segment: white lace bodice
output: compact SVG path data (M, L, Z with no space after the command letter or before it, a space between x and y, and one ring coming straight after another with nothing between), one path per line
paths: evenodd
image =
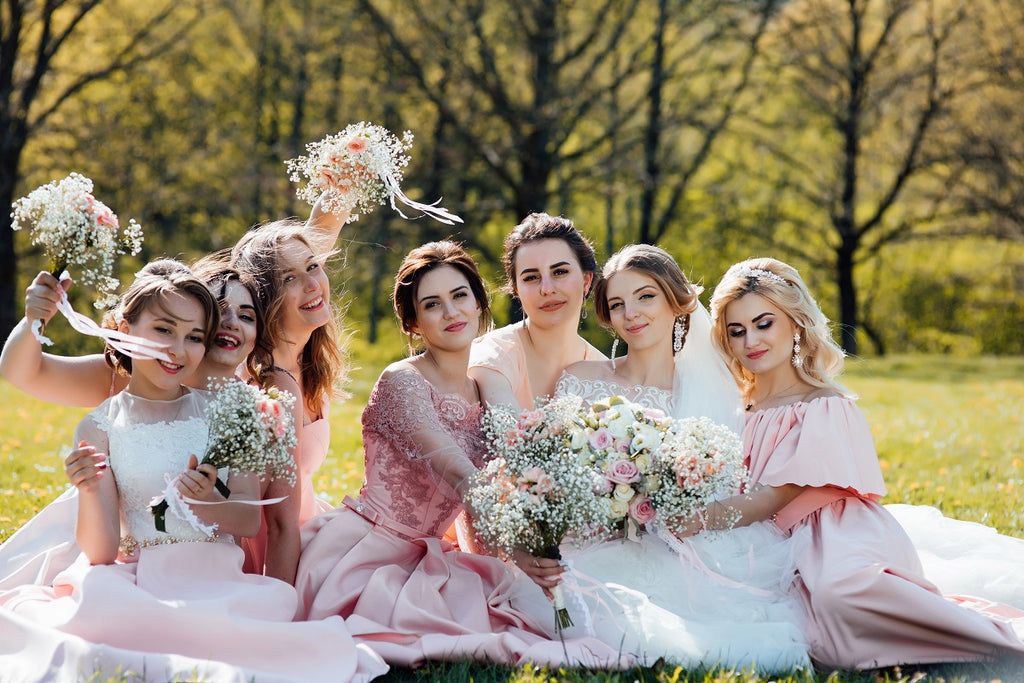
M123 392L110 398L87 416L86 420L107 437L108 464L118 488L122 525L122 535L131 535L139 543L175 540L207 540L206 535L196 531L172 514L166 516L166 533L156 531L149 505L152 498L163 493L169 480L187 468L189 456L194 454L201 459L206 449L208 434L205 412L208 401L208 393L189 389L183 396L172 401L151 401Z
M673 415L673 395L671 391L651 386L639 385L628 387L610 380L592 379L585 380L570 374L563 372L556 387L555 396L572 395L578 396L586 401L591 402L612 396L620 396L625 399L649 408L661 410L667 415Z

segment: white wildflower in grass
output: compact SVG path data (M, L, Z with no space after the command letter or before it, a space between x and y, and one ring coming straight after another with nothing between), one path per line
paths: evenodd
M67 177L40 187L13 203L11 216L13 230L28 229L33 245L41 246L50 262L51 271L57 278L67 269L75 269L77 281L94 285L102 296L95 304L98 309L116 304L119 281L113 277L114 259L117 254L138 254L141 249L143 237L141 228L133 218L123 230L116 215L106 205L92 197L93 185L91 180L77 173L72 173Z
M340 132L306 145L307 155L285 161L291 182L301 183L297 196L313 205L323 196L323 208L334 213L350 212L346 222L352 222L387 201L403 218L407 218L396 205L397 200L446 224L461 223L461 219L434 203L424 204L410 200L399 187L410 158L406 153L412 148L413 134L405 130L400 138L381 126L365 122L359 122L348 126Z
M742 481L742 453L739 437L729 429L706 418L675 420L656 409L649 409L618 396L611 396L584 407L570 440L571 449L590 470L593 483L593 494L603 506L605 518L587 533L590 537L599 538L624 534L631 539L653 521L669 528L702 509L711 500L737 492Z
M653 463L650 475L658 480L658 487L648 493L656 512L656 523L672 532L682 531L688 521L703 511L710 502L738 493L747 482L747 474L743 462L742 440L734 431L705 417L675 420L670 438L666 438ZM735 523L736 519L718 519L715 526L725 529Z
M208 449L200 462L212 464L219 469L227 467L233 472L258 474L261 480L272 479L283 479L293 486L296 480L296 467L292 451L297 445L292 409L295 399L290 393L273 388L266 391L236 379L211 380L208 388L215 393L206 410L206 417L209 427ZM178 492L170 485L164 496L154 500L151 504L157 530L165 531L164 516L169 505L165 498ZM228 487L218 478L216 484L217 489L226 499L231 495Z
M591 527L603 514L603 509L594 496L589 471L569 449L574 421L578 418L578 398L565 397L551 400L536 410L529 410L517 415L502 406L491 407L483 418L483 429L490 448L490 459L467 494L467 501L472 511L474 529L483 543L507 557L521 549L538 557L560 558L558 546L567 535ZM573 624L560 590L554 590L557 627L563 628Z

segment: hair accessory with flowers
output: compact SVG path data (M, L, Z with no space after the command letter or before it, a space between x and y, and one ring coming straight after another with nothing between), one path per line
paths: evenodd
M102 297L94 304L98 308L108 307L118 302L115 292L120 282L112 276L115 256L119 254L137 255L141 249L143 237L141 228L133 218L123 230L116 215L104 204L93 197L93 181L77 173L71 173L67 178L41 186L13 203L11 216L13 230L28 229L32 244L42 247L50 262L50 272L60 279L68 268L80 269L80 282L95 285ZM110 345L133 357L169 360L163 352L163 346L149 340L101 328L90 319L75 312L64 293L57 308L80 333L104 338ZM37 320L32 323L32 331L41 344L52 345L52 341L43 334L43 321Z
M474 531L485 545L510 558L516 550L524 550L534 556L560 559L559 545L568 534L589 528L601 518L604 510L593 495L590 474L578 458L567 457L573 425L577 419L579 400L575 397L567 396L550 400L538 409L515 414L503 406L492 406L483 417L483 430L490 447L491 458L465 497L472 513ZM572 622L561 587L557 585L552 591L557 630L570 626Z
M290 393L274 388L264 390L236 379L210 380L209 389L215 393L206 410L209 434L206 452L201 462L212 464L219 470L227 468L231 471L259 474L260 479L283 479L293 485L296 479L296 468L292 451L297 444L292 409L295 399ZM196 530L209 534L216 529L199 521L186 504L212 504L184 498L177 489L177 477L170 478L163 494L149 502L157 530L166 532L165 517L168 508ZM215 487L227 499L231 492L218 476ZM239 501L247 504L268 505L284 499L278 498L258 501Z
M623 532L630 541L652 521L669 529L681 522L680 518L692 516L717 497L737 492L742 481L742 452L739 439L732 431L705 418L676 420L655 409L649 409L618 396L613 396L589 405L572 435L571 448L592 471L594 491L605 512L604 521L589 532L591 536L602 537Z
M411 131L405 131L400 139L384 127L365 122L359 122L348 126L340 132L318 141L307 144L308 155L285 161L290 180L297 183L306 178L307 183L298 190L298 196L313 205L322 195L325 209L334 213L351 212L346 222L357 221L361 213L368 213L388 199L391 207L404 218L408 218L396 204L396 200L445 224L463 223L462 219L439 206L440 199L429 205L409 199L401 190L400 182L410 159L405 153L411 148L413 137Z

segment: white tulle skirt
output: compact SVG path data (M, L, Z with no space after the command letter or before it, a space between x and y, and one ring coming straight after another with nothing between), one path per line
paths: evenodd
M807 644L797 624L794 601L786 594L792 565L786 536L772 524L760 524L682 542L667 534L648 533L637 541L611 540L580 549L567 546L561 550L570 570L564 575L570 609L578 624L621 652L649 665L661 658L687 668L719 666L768 672L810 667Z

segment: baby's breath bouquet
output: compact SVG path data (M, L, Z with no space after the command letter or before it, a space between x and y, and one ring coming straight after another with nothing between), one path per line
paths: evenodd
M648 494L657 513L656 523L671 532L682 531L687 521L700 514L712 501L738 493L747 482L741 439L734 431L706 417L692 417L675 421L670 438L666 439L653 462L650 474L654 484ZM721 529L723 522L730 526L737 520L717 520Z
M523 550L535 556L561 559L558 546L566 535L592 526L604 511L592 493L592 483L587 469L569 450L573 422L577 419L578 401L574 396L552 399L539 409L526 411L518 415L501 406L489 408L483 419L484 432L490 447L491 458L468 493L467 500L473 514L473 528L484 544L510 557L517 550ZM558 629L573 625L559 585L552 590Z
M406 205L449 225L463 220L438 205L440 199L430 205L410 200L400 189L404 169L411 159L406 153L412 146L413 135L405 130L400 138L381 126L365 122L359 122L348 126L340 132L305 146L309 154L285 161L290 180L297 183L306 181L297 194L312 205L323 196L323 207L332 213L351 212L346 222L351 222L388 200L392 208L405 218L409 218L396 206L396 199Z
M93 181L77 173L72 173L65 178L42 186L14 202L11 216L13 230L29 229L32 245L41 246L49 260L51 272L58 278L67 269L76 267L81 283L95 285L102 296L95 304L98 309L116 303L119 281L112 276L115 254L138 254L141 248L143 237L141 228L133 218L123 230L116 215L104 204L93 197Z
M291 394L274 388L267 390L233 379L211 381L209 387L215 393L206 410L209 433L206 452L201 462L211 464L219 469L228 468L234 472L257 473L261 479L284 479L293 485L296 477L296 467L292 452L297 442L291 409L295 400ZM150 505L158 531L165 531L165 513L169 507L196 528L197 519L188 509L172 480L162 496L151 501ZM230 489L217 477L216 488L227 499L230 495Z

